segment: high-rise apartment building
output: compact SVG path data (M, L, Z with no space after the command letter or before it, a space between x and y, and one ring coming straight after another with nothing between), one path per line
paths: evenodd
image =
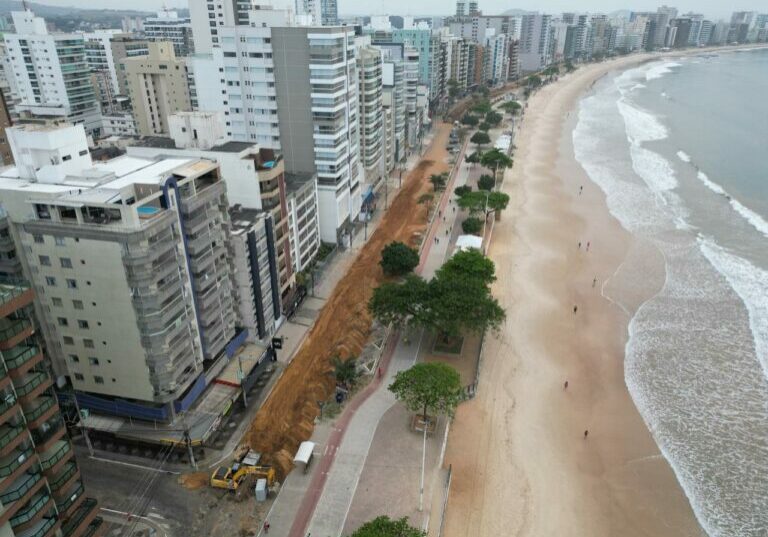
M52 34L48 32L45 21L28 10L12 13L16 34L5 33L4 38L18 100L15 106L17 112L39 117L52 117L83 125L88 133L99 130L101 123L101 114L90 79L90 70L86 60L83 36L76 34Z
M418 84L428 86L430 101L435 101L441 99L444 91L439 84L440 74L441 48L439 35L433 34L431 30L419 28L411 29L394 29L391 34L386 40L396 43L402 43L416 49L418 53ZM374 37L373 42L375 43L382 41Z
M488 31L482 43L483 49L483 82L491 86L507 82L508 66L507 50L508 44L508 39L506 34L495 35L494 31Z
M33 306L34 292L28 283L16 280L0 280L0 401L0 473L2 477L0 484L0 532L6 537L52 537L60 534L69 537L99 537L107 529L99 515L97 501L86 497L79 469L53 389L53 382L41 347L36 339Z
M8 130L17 166L3 171L0 180L0 196L23 266L37 293L36 308L39 324L56 375L68 377L76 391L85 394L80 404L98 410L159 420L169 420L175 412L186 409L205 385L204 364L219 361L228 342L234 337L237 318L228 254L230 224L225 186L215 162L196 158L141 158L128 155L100 163L92 163L82 127L25 125ZM195 385L192 396L186 391Z
M175 112L192 110L187 80L186 64L184 60L176 58L173 47L167 42L153 42L148 44L148 55L124 58L123 63L133 114L139 135L158 136L169 134L168 117Z
M394 170L396 165L405 158L406 142L406 130L407 114L405 102L405 76L404 72L405 66L403 61L392 57L391 50L383 49L382 82L383 88L382 103L386 120L384 133L385 137L384 149L385 161L385 168L387 172Z
M229 27L239 25L248 25L248 14L250 10L258 8L255 0L190 0L189 5L191 24L194 41L194 54L211 54L212 47L218 47L220 42L219 30L224 27Z
M360 161L364 169L366 186L370 189L376 189L385 174L382 160L384 127L382 68L382 54L381 50L367 43L357 47L357 68L359 75L359 109Z
M84 34L85 42L86 60L92 72L104 73L106 79L110 85L110 93L115 96L126 96L128 91L124 68L120 65L125 58L148 55L148 40L137 38L130 34L110 31L98 31Z
M157 16L145 19L143 24L144 34L147 40L153 42L168 42L172 43L175 55L179 58L185 57L195 52L194 46L192 24L191 26L190 18L180 17L176 11L165 9L157 13Z
M11 114L3 91L0 88L0 166L5 166L13 163L13 156L6 135L6 129L12 125L11 120Z
M295 0L295 13L301 18L303 23L309 25L335 26L339 24L338 9L337 0Z
M520 54L520 67L522 72L528 72L537 71L549 65L552 60L552 43L551 16L537 13L523 15L521 23Z

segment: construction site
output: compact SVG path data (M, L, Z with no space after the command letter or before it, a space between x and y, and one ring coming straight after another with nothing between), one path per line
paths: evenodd
M419 199L433 190L428 177L448 170L446 145L452 125L444 123L435 125L433 141L420 162L403 181L402 187L390 205L378 227L365 244L326 302L313 327L256 415L243 441L249 448L262 454L262 463L274 466L280 481L292 469L293 458L300 443L311 437L320 409L318 402L327 400L334 392L331 358L338 355L342 359L359 356L370 336L373 322L366 306L373 290L384 278L379 262L381 249L391 241L400 241L419 249L428 222L429 206Z

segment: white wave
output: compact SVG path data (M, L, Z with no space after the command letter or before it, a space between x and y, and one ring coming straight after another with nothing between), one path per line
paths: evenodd
M633 143L630 148L632 159L633 169L654 192L660 192L672 190L676 188L678 184L675 174L668 160L659 154L650 150Z
M766 376L768 378L768 271L755 266L745 259L728 252L710 239L703 239L699 238L699 246L703 254L718 271L725 276L731 286L739 296L747 308L756 354Z
M617 102L621 114L625 122L628 138L632 142L638 143L648 141L661 140L667 138L668 134L667 128L660 122L656 116L637 107L631 105L623 98Z
M636 84L630 88L630 91L634 91L634 90L646 88L646 87L648 87L643 84L640 83Z
M669 97L667 93L666 92L662 92L661 95L663 98L668 99L669 99Z
M648 68L645 75L646 81L649 81L660 78L665 75L672 72L672 68L681 66L681 64L676 62L667 62L660 65L659 64L655 64Z
M679 159L684 162L688 163L691 161L691 157L688 154L681 150L676 153Z
M712 191L727 198L731 207L753 227L768 238L768 222L761 215L750 209L734 198L724 189L718 184L710 180L704 172L699 171L697 174L699 180Z

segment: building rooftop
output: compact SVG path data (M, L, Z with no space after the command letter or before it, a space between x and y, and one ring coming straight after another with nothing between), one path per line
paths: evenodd
M211 147L210 151L215 152L233 152L238 153L245 150L256 146L256 144L248 142L229 141L223 144Z
M300 190L308 183L314 180L315 175L310 173L285 173L285 177L286 189L289 194Z

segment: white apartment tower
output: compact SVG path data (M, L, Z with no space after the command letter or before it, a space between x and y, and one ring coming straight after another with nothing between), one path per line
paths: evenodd
M359 86L360 160L364 169L366 185L375 189L383 177L384 173L382 158L382 151L384 128L384 123L382 97L383 92L382 77L382 51L367 44L358 48L357 53L359 80Z
M530 72L537 71L549 65L552 60L552 41L551 16L537 13L523 15L521 25L520 52L520 68L522 72Z
M240 25L248 25L249 10L259 9L254 0L190 0L189 5L191 25L194 41L194 54L210 54L212 49L219 46L221 37L218 32L223 28Z
M49 34L45 21L28 10L12 13L16 34L4 34L9 64L18 98L15 111L36 116L61 118L77 124L83 124L88 133L98 130L101 125L100 109L90 79L90 70L86 61L83 36L76 34Z

